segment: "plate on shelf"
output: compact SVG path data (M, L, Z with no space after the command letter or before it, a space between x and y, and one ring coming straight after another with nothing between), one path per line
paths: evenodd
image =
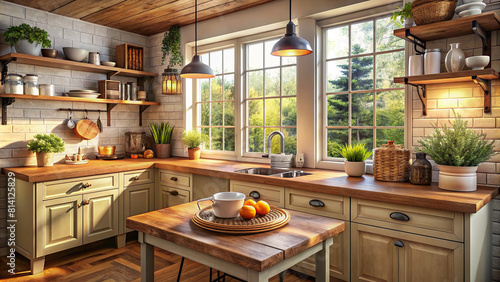
M84 159L86 160L78 161L65 160L66 164L72 164L76 165L80 164L84 164L88 163L89 160L88 159Z
M482 2L476 2L474 3L465 4L458 6L455 10L455 12L458 14L463 11L467 10L478 9L482 11L486 6L486 4Z
M74 93L72 92L81 93L94 93L98 92L94 90L80 89L76 89L72 90L69 90L69 92Z
M96 98L101 95L99 94L101 93L94 93L76 92L69 92L65 94L70 97L87 98Z

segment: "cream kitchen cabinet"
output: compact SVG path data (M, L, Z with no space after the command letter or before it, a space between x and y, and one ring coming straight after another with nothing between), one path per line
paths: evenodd
M190 174L180 172L176 172L167 170L158 170L156 176L157 176L156 180L156 209L159 209L177 205L189 202L191 200L193 188L193 176Z
M155 170L151 168L149 169L131 171L123 173L123 182L124 184L122 196L123 200L123 214L122 219L123 229L124 233L134 231L125 227L126 219L131 216L148 212L154 210L155 186L154 182L155 180ZM124 246L125 242L123 241L119 243L119 247ZM126 238L124 236L122 240Z
M284 188L276 186L247 182L234 180L230 180L230 191L244 193L247 197L250 197L256 200L262 200L268 202L272 206L276 206L282 208L285 206L284 199Z

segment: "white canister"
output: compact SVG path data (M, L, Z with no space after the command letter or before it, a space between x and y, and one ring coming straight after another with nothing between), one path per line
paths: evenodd
M436 74L440 73L441 59L441 50L439 49L425 49L424 60L424 74Z
M408 74L409 76L422 75L424 74L424 56L422 55L413 55L409 57Z
M39 86L40 90L40 95L47 96L55 96L55 86L50 84L42 84Z

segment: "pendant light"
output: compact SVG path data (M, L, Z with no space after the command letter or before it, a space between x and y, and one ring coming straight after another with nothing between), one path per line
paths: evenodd
M289 15L289 22L286 27L286 34L274 45L272 49L271 54L277 56L291 57L296 56L301 56L311 54L313 51L308 41L298 36L295 32L296 27L291 18L292 4L292 0L290 0Z
M195 54L193 57L191 62L182 69L180 76L183 78L191 78L195 79L202 78L211 78L215 77L214 71L207 65L201 62L200 58L197 53L197 0L195 0Z

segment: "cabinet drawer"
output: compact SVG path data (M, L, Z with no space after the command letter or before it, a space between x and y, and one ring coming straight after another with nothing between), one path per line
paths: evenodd
M158 198L157 197L158 203L158 207L159 209L163 208L170 207L186 203L191 201L190 192L191 191L175 188L169 187L161 185L160 188L160 194Z
M124 181L124 186L138 185L147 183L155 181L154 180L154 169L143 169L145 170L141 170L131 171L123 173Z
M230 191L239 192L244 194L248 197L252 197L256 200L262 200L268 202L271 206L275 206L283 208L285 206L284 201L284 188L282 187L267 185L263 184L231 180L230 185Z
M101 175L60 180L37 183L37 189L40 189L42 196L42 200L55 198L97 191L116 188L119 188L118 179L118 174L108 174L104 175Z
M164 170L160 170L159 173L159 184L171 187L178 188L188 189L191 188L192 182L192 175L190 174L183 173Z
M307 191L287 188L285 190L285 208L305 212L334 218L344 220L349 220L349 206L350 204L349 197L346 197L328 194Z
M402 231L451 240L463 242L464 224L463 213L423 208L398 204L378 202L367 200L352 198L351 203L352 207L351 214L353 222L362 223Z

